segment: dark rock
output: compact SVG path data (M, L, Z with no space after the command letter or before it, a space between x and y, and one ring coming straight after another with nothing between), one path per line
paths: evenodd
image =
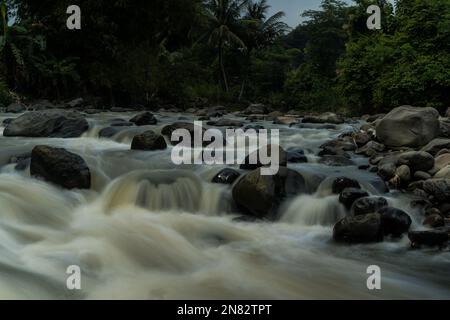
M432 177L429 173L421 171L416 171L414 174L414 179L417 180L426 180L431 178Z
M244 112L243 110L243 114L251 115L252 114L267 114L270 112L269 108L262 104L251 104Z
M64 149L45 146L37 146L32 150L31 159L30 172L32 176L42 178L47 181L67 189L89 189L91 185L91 176L90 171L85 161L79 156Z
M270 176L265 176L261 175L261 168L254 171L246 175L237 182L232 191L233 198L236 204L247 214L259 218L275 219L279 206L282 202L286 198L300 194L305 193L306 187L305 179L298 172L282 167L276 175Z
M344 119L340 116L334 113L329 112L319 115L315 116L317 115L306 116L303 118L302 123L306 123L323 124L327 123L332 124L342 124L344 123Z
M13 120L4 130L4 136L13 137L13 136L28 137L39 137L62 138L73 138L81 136L86 131L89 129L89 125L85 118L81 114L72 111L52 110L48 110L44 111L38 111L28 112Z
M380 153L384 151L385 149L385 145L379 143L374 141L369 141L367 144L356 150L356 153L365 155L369 157L371 157Z
M388 207L386 207L379 210L378 212L381 216L382 227L384 235L390 235L395 237L399 237L403 234L408 232L411 225L412 221L411 217L405 212L399 209Z
M13 103L9 105L8 105L6 109L6 112L9 113L21 113L26 111L26 106L20 103Z
M339 198L339 202L343 204L349 211L356 200L366 197L370 195L365 191L358 188L345 188L341 193Z
M395 175L397 168L395 164L393 163L386 163L378 166L378 175L382 178L387 181L393 178Z
M437 228L446 226L445 225L445 221L443 217L439 214L431 214L426 217L423 223L424 226L428 226L432 228Z
M440 230L430 230L428 231L411 231L408 235L413 247L419 247L423 245L432 247L439 246L443 246L447 244L449 240L448 232Z
M67 103L67 106L71 108L80 108L84 106L84 99L82 98L78 98L76 99L75 99Z
M403 153L399 156L397 164L400 165L407 165L413 172L418 171L427 171L433 169L435 162L434 157L430 154L426 152L421 151L421 152L412 151Z
M363 132L359 132L355 134L354 133L353 137L356 144L360 147L364 146L371 141L371 137L367 133Z
M327 155L322 157L319 161L319 163L330 166L334 166L338 167L343 166L352 166L356 164L351 160L344 156L337 155L335 156L331 155Z
M11 123L14 119L12 118L6 118L8 119L4 119L2 123L4 124L2 125L7 125Z
M443 138L450 138L450 122L449 120L445 121L440 120L440 132L439 136Z
M383 236L381 218L380 214L376 213L373 213L361 216L354 216L347 217L338 222L334 227L333 234L334 241L354 244L363 243L379 242L383 240Z
M288 152L287 155L287 159L288 163L306 163L308 162L308 158L303 154L295 152Z
M406 184L410 182L411 180L411 172L410 168L406 165L401 165L401 166L397 168L395 174L400 180L402 184Z
M278 163L271 163L263 165L261 162L260 155L261 147L260 149L248 155L240 166L240 169L245 170L255 170L262 167L273 165L278 165L282 167L287 167L287 159L288 155L284 149L279 146L274 146L277 151L279 156ZM272 145L268 145L262 148L266 148L267 151L265 153L270 159L272 155Z
M135 136L132 141L131 149L134 150L152 151L159 150L166 150L167 146L166 142L163 136L156 133L150 130Z
M448 201L450 198L450 179L430 179L424 182L423 183L423 190L429 194L435 197L438 201L443 201L441 202Z
M382 119L377 126L377 138L384 144L391 147L421 147L427 144L438 136L440 129L439 114L434 108L417 108L409 106L403 106L393 110Z
M224 119L223 118L216 121L211 121L206 124L210 126L223 127L242 127L244 123L238 120Z
M361 189L361 187L358 181L344 177L339 177L334 180L332 184L332 192L335 194L341 194L341 193L344 189L351 188Z
M437 138L439 139L434 139L421 149L421 151L426 152L434 156L441 150L444 149L449 149L450 147L450 139L449 139Z
M123 119L115 119L111 121L110 126L113 127L129 127L134 125L134 124Z
M202 135L205 131L205 128L197 126L194 125L194 123L188 122L177 122L172 124L171 124L164 127L161 132L162 134L163 135L169 139L172 145L176 145L180 142L176 141L172 141L172 134L177 130L182 129L186 130L190 133L191 137L191 146L195 145L194 144L194 134L195 130L198 130Z
M135 124L135 125L139 126L156 125L158 122L154 115L152 113L148 112L144 112L144 113L139 114L134 117L131 120L130 118L130 122Z
M228 168L221 170L213 179L212 182L214 183L230 185L234 183L240 176L241 174L235 170Z
M104 128L99 131L99 137L102 138L110 138L114 136L121 131L122 131L120 128L116 127L106 127L108 128Z
M377 211L388 206L388 203L386 199L382 197L365 197L359 199L355 201L351 209L352 213L356 216L368 214L377 212Z

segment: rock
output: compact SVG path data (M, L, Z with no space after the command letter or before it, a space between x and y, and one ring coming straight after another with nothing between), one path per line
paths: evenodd
M15 168L14 169L18 171L23 171L27 169L30 165L31 161L31 153L25 153L23 154L14 156L10 158L8 164L16 164Z
M274 111L270 113L266 116L266 120L270 121L274 121L275 119L279 117L283 117L285 115L282 112L278 111Z
M450 118L450 106L446 111L445 116L446 118Z
M285 116L281 117L277 117L275 120L274 118L274 124L281 125L293 126L294 125L299 123L299 122L298 118L292 117Z
M356 145L351 137L346 137L348 138L344 138L330 141L320 146L321 152L319 152L319 156L332 155L340 155L345 156L349 158L350 156L344 151L352 151L356 150L357 146Z
M446 179L450 179L450 165L443 168L434 175L434 178L438 179L442 178Z
M240 176L241 174L235 170L228 168L221 170L213 179L212 182L214 183L230 185L234 183Z
M450 200L450 179L430 179L423 182L423 190L429 194L434 196L438 201L448 201L449 198Z
M359 132L355 134L354 133L353 138L358 147L362 147L366 145L371 141L371 137L365 132Z
M210 126L223 127L242 127L244 123L243 122L238 120L224 119L223 118L216 121L211 121L206 124Z
M426 217L423 223L424 226L429 226L427 227L435 228L444 227L445 225L445 221L443 217L439 214L431 214Z
M338 222L334 227L333 234L334 241L354 244L361 243L379 242L383 240L383 235L382 231L381 218L380 214L376 213L371 213L363 216L347 217Z
M287 155L287 159L288 163L308 163L308 159L304 154L296 152L288 152Z
M377 126L376 130L378 139L384 144L390 147L421 147L427 144L438 136L440 129L439 114L434 108L417 108L409 106L403 106L393 110L383 118Z
M45 110L58 108L56 106L49 101L47 100L41 100L36 102L29 108L29 109L33 111L40 111Z
M316 115L306 116L303 118L302 123L306 123L323 124L327 123L332 124L342 124L344 123L344 119L340 116L334 113L328 112L317 116Z
M439 156L435 159L435 166L437 170L440 170L450 165L450 153L446 153Z
M31 159L30 172L32 176L42 178L46 181L50 182L67 189L89 189L91 185L91 176L90 171L85 161L79 156L64 149L45 146L37 146L32 150Z
M410 168L406 165L401 165L401 166L397 168L395 173L399 178L402 183L406 184L410 182L411 180L411 172Z
M445 121L441 120L440 123L440 132L439 137L446 138L450 138L450 121Z
M416 171L414 174L414 179L417 180L424 180L431 179L432 177L429 173L421 171Z
M383 152L385 150L385 146L384 145L374 141L369 141L367 144L360 148L356 150L356 153L359 154L363 154L369 157L371 157L378 154L379 153Z
M358 188L345 188L341 193L339 198L339 202L343 204L349 211L356 200L366 197L370 195L365 191Z
M331 155L322 156L320 160L319 158L319 163L329 166L343 167L344 166L352 166L356 164L351 160L344 156L336 155L337 156Z
M110 126L113 127L129 127L134 125L134 124L123 119L115 119L111 121Z
M177 122L166 126L162 129L161 134L168 138L173 146L179 144L179 142L171 140L173 132L177 130L182 129L186 130L190 133L191 137L191 145L194 146L194 132L196 128L202 135L205 131L205 128L196 126L195 127L194 123L186 122Z
M260 158L259 154L261 149L260 149L248 155L240 166L240 170L255 170L259 168L272 165L271 164L263 165ZM286 167L288 162L287 157L287 153L282 147L278 146L274 146L278 153L278 164L274 164L282 167ZM270 158L272 155L272 145L268 145L262 148L266 148L266 155Z
M332 184L332 193L335 194L341 194L341 193L344 189L351 188L361 189L361 187L358 181L344 177L339 177L334 180Z
M426 145L420 150L426 152L434 156L441 150L444 149L449 149L450 147L450 139L447 139L439 138L433 140Z
M413 247L419 247L423 245L432 247L439 246L443 246L447 244L449 240L449 236L447 232L440 230L430 230L428 231L411 231L408 236L411 242Z
M403 153L399 156L397 164L400 165L407 165L413 172L418 171L428 171L433 169L435 162L434 157L430 154L426 152L421 151L421 152L412 151Z
M387 114L378 114L370 116L367 118L367 122L371 123L376 121L379 120L383 119L386 115Z
M377 212L378 211L383 208L388 206L388 203L386 199L382 197L365 197L359 199L355 201L351 209L352 213L356 216L368 214Z
M156 133L150 130L135 136L132 141L131 149L134 150L152 151L159 150L166 150L167 146L166 142L163 136Z
M84 106L84 99L82 98L78 98L76 99L75 99L67 103L67 106L71 108L80 108Z
M26 111L26 106L20 103L13 103L9 105L8 105L6 109L6 112L9 113L22 113Z
M285 198L297 195L305 192L306 188L306 182L302 175L295 171L282 167L276 175L272 176L265 176L261 175L261 168L254 171L246 175L237 182L232 191L233 198L236 204L247 214L259 218L265 218L272 219L276 216L279 206Z
M11 123L14 119L15 118L8 118L4 119L2 123L3 125L7 125Z
M206 116L210 118L215 118L224 116L227 112L226 108L223 106L214 106L209 108L208 107L206 114L203 114Z
M131 119L130 120L129 122L133 123L138 126L156 125L158 122L154 115L153 114L149 112L145 112L137 115Z
M89 125L85 118L81 114L72 111L54 110L47 110L45 111L36 111L28 112L13 120L4 130L4 136L12 137L16 136L23 137L38 137L61 138L74 138L80 136L89 129Z
M411 217L405 212L399 209L394 208L390 207L386 207L379 210L378 212L381 216L381 219L383 234L387 236L390 235L390 236L399 237L405 233L407 233L412 223Z
M252 114L267 114L270 112L269 108L262 104L251 104L247 109L243 111L243 114L251 115Z
M393 163L383 163L385 164L380 164L378 167L378 175L383 179L386 181L390 180L395 176L397 169L396 165Z

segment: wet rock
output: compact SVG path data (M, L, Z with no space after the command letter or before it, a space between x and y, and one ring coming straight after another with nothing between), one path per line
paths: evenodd
M274 119L274 124L280 125L284 125L291 126L299 123L299 122L298 118L293 117L281 116Z
M73 100L72 100L67 103L67 106L71 108L80 108L84 106L84 99L82 98L78 98Z
M255 114L268 114L270 111L268 107L262 104L251 104L247 109L243 111L243 114L248 114L246 115Z
M399 237L405 233L407 233L412 223L411 217L405 212L399 209L394 208L390 207L386 207L379 210L378 212L381 216L381 220L383 232L384 235L389 236Z
M10 158L8 164L16 164L14 169L18 171L23 171L27 169L30 165L31 161L31 153L26 153L18 155L17 155Z
M441 150L444 149L449 149L450 147L450 139L447 139L439 138L433 140L426 145L420 150L426 152L434 156Z
M428 171L433 169L435 162L434 157L430 154L426 152L421 151L421 152L412 151L410 152L406 152L401 154L398 159L398 165L407 165L413 172L418 171Z
M18 103L12 103L6 107L6 112L9 113L21 113L26 111L26 106L24 104Z
M438 201L443 201L441 202L448 201L449 198L450 200L450 179L430 179L423 182L423 190L429 194L435 197Z
M387 114L378 114L370 116L367 118L367 122L371 123L376 121L379 120L383 119L386 115Z
M351 166L355 165L355 164L352 160L347 158L348 157L337 155L327 155L320 158L319 163L329 166L334 166L338 167Z
M228 168L221 170L213 179L212 182L214 183L230 185L234 183L240 176L241 174L235 170Z
M306 116L303 118L302 123L306 123L323 124L327 123L332 124L342 124L344 123L344 119L340 116L334 113L329 112L320 115L316 115Z
M287 155L287 159L288 163L307 163L308 161L308 159L304 154L296 152L288 152Z
M224 127L241 127L243 126L243 122L238 120L226 119L220 119L216 121L211 121L207 123L209 126Z
M89 189L91 185L91 176L90 171L86 163L81 157L62 148L55 148L47 146L37 146L32 150L31 159L30 172L32 176L40 178L67 189Z
M421 147L427 144L438 136L440 128L439 118L439 114L434 108L417 108L409 106L403 106L393 110L382 119L377 126L377 136L380 141L386 145L392 147Z
M417 180L424 180L431 179L432 177L429 173L421 171L416 171L414 174L414 179Z
M135 136L132 141L131 150L153 151L160 150L166 150L167 146L166 142L163 136L156 133L150 130Z
M335 194L341 194L341 193L344 189L351 188L361 189L361 187L358 181L344 177L339 177L334 180L332 184L332 192Z
M401 183L406 184L410 182L411 180L411 172L410 168L406 165L401 165L401 166L397 168L395 173L399 178L401 182Z
M449 240L448 232L440 230L429 230L427 231L411 231L408 236L411 242L413 247L428 246L432 247L439 246L443 246L447 244Z
M172 145L176 145L180 142L171 140L173 132L177 130L182 129L186 130L190 133L191 137L191 144L193 147L194 143L194 134L195 130L198 130L202 135L205 131L205 128L196 126L195 127L194 123L188 122L177 122L166 126L162 129L161 133L170 140Z
M208 107L206 114L203 114L206 116L210 118L215 118L224 116L227 112L226 108L223 106L214 106L209 108Z
M74 138L80 136L89 129L89 125L85 118L81 114L72 111L54 110L47 110L45 111L38 111L28 112L13 120L4 130L4 136L11 137L15 136L26 137L38 137L61 138Z
M249 215L259 218L275 219L279 206L284 199L306 192L306 185L305 180L302 175L295 171L282 167L276 175L270 176L265 176L261 175L261 169L258 169L246 175L237 182L234 187L232 193L234 201L243 212Z
M390 180L395 176L397 168L395 164L393 163L383 163L385 164L380 164L378 167L378 175L383 179L387 181Z
M354 140L358 147L362 147L366 145L371 141L371 137L365 132L360 132L353 135Z
M339 198L339 202L345 206L349 211L356 200L366 197L370 195L365 191L358 188L345 188L341 193Z
M367 157L371 157L377 155L385 150L385 145L379 143L374 141L369 141L367 144L356 150L356 153L366 155Z
M439 136L443 138L450 138L450 122L449 120L445 121L441 120L440 123L440 132Z
M351 209L352 213L356 216L368 214L378 212L379 210L388 206L388 203L386 199L382 197L366 197L356 200Z
M435 159L435 168L438 170L440 170L450 165L450 153L446 153L439 156Z
M255 170L262 167L270 166L271 163L265 165L261 163L260 153L262 149L260 149L248 155L240 166L240 170ZM274 163L275 166L278 165L282 167L286 167L288 160L288 155L286 151L282 147L278 146L273 146L278 154L278 159L277 163ZM266 149L265 155L272 160L271 158L272 154L272 145L268 145L262 148Z
M154 115L153 114L149 112L145 112L137 115L131 119L130 118L130 122L135 124L135 125L139 126L156 125L158 122Z
M450 179L450 165L443 168L434 175L434 178L439 179L439 178Z
M381 219L381 215L377 213L373 213L361 216L353 216L347 217L338 222L334 227L333 234L334 241L353 244L364 243L379 242L383 240L383 236Z
M431 214L426 217L423 223L424 226L429 226L427 227L435 228L444 227L445 225L445 219L439 214Z

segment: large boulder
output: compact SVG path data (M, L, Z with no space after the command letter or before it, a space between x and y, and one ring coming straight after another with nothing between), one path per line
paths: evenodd
M157 124L157 120L153 114L149 112L145 112L137 115L131 119L130 118L130 122L135 124L138 126L155 125Z
M422 149L422 151L426 152L434 156L443 149L450 149L450 139L439 138L433 140L425 146Z
M13 136L28 137L39 137L62 138L72 138L81 136L86 131L89 129L89 125L85 118L81 114L72 111L54 110L46 110L44 111L38 111L28 112L15 119L8 124L4 131L4 136L13 137Z
M334 226L333 235L334 240L338 242L351 243L362 243L379 242L383 240L382 223L380 213L372 213L367 215L357 216L350 216L343 219Z
M390 207L386 207L379 210L378 212L381 216L382 226L384 236L385 235L391 235L395 237L399 237L405 233L407 233L412 223L411 217L405 212L399 209L394 208Z
M6 109L6 112L9 113L21 113L26 111L26 106L20 103L13 103L9 105L8 105Z
M413 172L418 171L427 171L432 170L435 164L435 161L433 156L427 152L421 151L419 152L413 151L407 152L401 154L398 159L397 165L407 165Z
M306 192L306 182L302 175L293 170L282 167L276 175L270 176L261 175L261 168L254 171L244 176L237 182L232 191L233 198L238 207L242 209L244 213L257 218L273 219L275 218L279 207L283 200L289 197L297 195Z
M403 106L393 110L382 119L377 126L376 130L378 139L384 144L390 147L421 147L427 144L439 135L440 130L439 115L438 111L432 108L418 108L410 106Z
M166 150L167 146L166 142L163 136L156 133L150 130L135 136L132 141L131 149L134 150L152 151L159 150Z
M368 214L378 212L379 210L388 206L388 203L386 199L382 197L365 197L359 199L355 201L351 209L352 212L354 216L356 216Z
M55 148L47 146L36 146L32 151L31 157L30 172L32 176L40 178L67 189L89 189L91 185L91 176L90 171L86 163L81 157L62 148Z
M430 179L423 182L423 186L422 187L425 192L433 196L439 201L448 201L450 198L450 179Z

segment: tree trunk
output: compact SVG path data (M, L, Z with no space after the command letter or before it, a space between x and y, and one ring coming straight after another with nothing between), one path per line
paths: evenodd
M223 79L224 83L225 90L228 94L229 91L228 82L224 65L223 60L223 48L222 41L219 45L219 62Z

